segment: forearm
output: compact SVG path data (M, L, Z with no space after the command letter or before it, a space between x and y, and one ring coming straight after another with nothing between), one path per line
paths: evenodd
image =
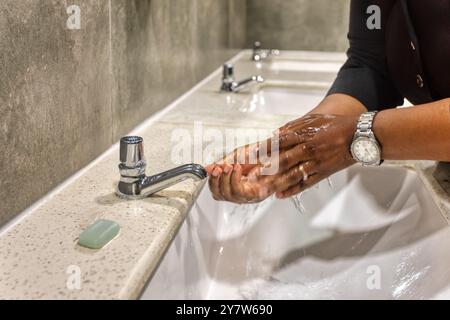
M374 122L374 132L382 147L382 158L388 160L425 160L450 161L450 99L446 99L430 103L413 107L384 110L378 113Z
M360 102L356 99L348 95L342 94L333 94L326 97L319 105L309 112L311 114L320 114L341 115L345 115L350 116L359 115L362 113L367 111L366 107Z

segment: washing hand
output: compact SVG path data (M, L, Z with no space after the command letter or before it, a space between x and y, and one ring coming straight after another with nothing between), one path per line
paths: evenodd
M206 167L209 177L209 186L215 200L228 201L239 203L253 203L261 201L269 196L273 177L269 176L265 176L261 174L262 162L261 164L260 150L262 146L270 148L271 139L258 143L244 146L233 151L218 163L213 164Z
M301 192L334 173L351 165L355 162L351 156L349 149L356 127L358 116L347 116L311 114L291 122L280 128L277 137L261 143L239 148L224 158L222 162L208 166L207 171L210 176L209 183L214 199L239 203L252 203L261 201L275 193L278 198L286 198ZM274 164L266 163L267 159L258 158L258 152L261 145L272 144L276 142L280 146L277 153L270 156L268 161L278 161L278 171L274 174L266 175L262 169ZM258 161L254 164L249 164L250 155L257 157ZM238 164L236 160L246 159L245 164Z

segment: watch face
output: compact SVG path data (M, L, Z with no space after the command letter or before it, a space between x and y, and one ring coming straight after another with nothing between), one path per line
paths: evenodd
M369 138L362 137L358 138L352 143L351 150L353 156L356 160L365 164L372 164L377 163L380 159L380 150L376 142Z

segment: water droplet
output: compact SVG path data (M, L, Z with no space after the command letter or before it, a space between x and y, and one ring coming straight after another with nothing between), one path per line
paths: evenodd
M329 188L333 190L334 189L332 181L330 177L329 177L325 180L327 180L328 186L331 187Z
M302 193L299 193L299 194L292 196L291 199L295 207L298 211L299 213L304 214L306 211L305 207L303 206L301 197Z

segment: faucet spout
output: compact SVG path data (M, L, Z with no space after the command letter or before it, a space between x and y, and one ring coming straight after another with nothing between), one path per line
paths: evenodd
M196 181L204 180L207 176L205 169L201 166L197 164L188 164L186 165L180 166L164 172L151 176L147 176L143 178L140 182L140 186L141 196L145 197L167 188L173 185L190 178L194 179Z
M235 83L235 90L240 90L253 83L262 83L264 82L264 78L263 77L258 75L255 75Z
M116 193L119 196L128 199L138 199L146 197L171 186L186 179L191 178L197 181L205 179L207 176L206 170L201 165L195 164L189 164L177 167L161 173L150 176L145 175L146 164L143 149L143 138L132 136L121 138L120 145L120 162L119 167L120 175L120 179Z
M228 63L223 65L223 73L221 89L222 92L238 92L253 83L263 83L265 78L259 75L254 75L250 77L240 81L236 81L234 77L234 66Z

